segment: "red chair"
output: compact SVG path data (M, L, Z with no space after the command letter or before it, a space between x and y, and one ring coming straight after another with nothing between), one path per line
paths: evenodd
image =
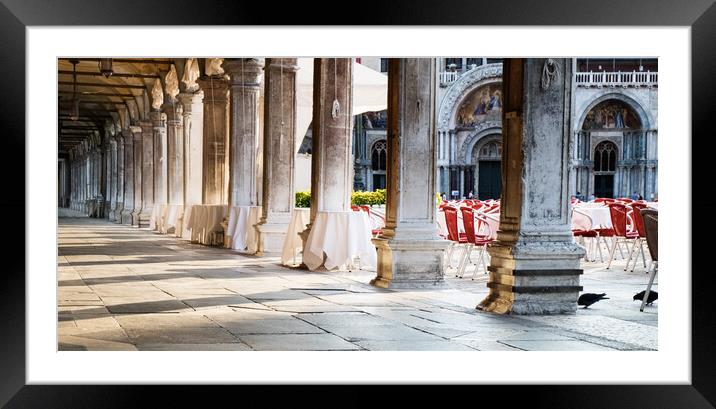
M638 237L638 232L628 230L628 220L627 209L625 205L618 203L610 203L609 207L611 219L614 231L614 239L610 253L610 259L606 269L609 269L614 258L617 245L621 243L626 243L628 248L629 241L634 240Z
M462 213L466 239L467 240L466 249L461 259L456 276L462 278L468 262L472 249L477 248L481 249L478 261L475 265L475 269L472 275L472 279L474 279L475 274L481 263L484 267L485 274L487 271L487 266L484 260L484 255L486 247L492 240L488 237L477 237L475 229L475 215L473 209L470 207L464 207L460 209Z
M380 215L370 211L370 206L366 205L360 205L361 210L362 210L367 213L368 213L368 217L372 219L374 217L376 217L382 220L383 224L385 224L385 218L381 216ZM376 236L383 232L382 228L378 229L372 229L371 232L374 236Z
M443 208L448 235L447 239L453 243L448 249L446 256L448 264L448 267L452 267L452 255L456 247L462 247L464 253L466 244L468 243L466 234L459 234L457 215L457 209L451 206L447 206ZM462 260L462 255L459 259Z
M646 208L642 209L634 210L639 212L643 220L644 228L646 235L646 239L651 259L650 267L647 271L650 275L649 281L641 304L640 311L643 312L646 303L658 270L658 211L653 209Z
M646 261L643 247L646 237L646 232L643 218L640 210L647 208L646 203L632 202L630 206L632 210L630 214L632 219L637 236L629 253L629 257L626 265L623 271L627 271L633 256L634 258L634 263L630 271L634 271L640 253L645 270L646 268ZM638 245L640 251L634 257L634 252L636 249Z
M593 229L593 222L590 216L576 208L573 208L572 217L572 223L573 227L572 231L574 238L581 238L586 250L585 257L586 261L595 261L594 253L597 251L600 257L600 262L603 262L603 258L599 241L599 232L595 229ZM587 245L586 238L593 239L588 247ZM594 248L596 244L596 250L590 250L590 248Z

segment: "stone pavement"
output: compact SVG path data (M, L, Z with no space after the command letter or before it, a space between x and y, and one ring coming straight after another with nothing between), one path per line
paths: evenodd
M608 299L568 316L503 316L479 311L474 308L487 292L485 274L480 270L472 281L470 269L461 280L449 273L446 285L437 289L392 291L375 288L367 284L376 274L370 271L313 272L279 266L278 258L245 256L229 250L204 246L141 229L83 217L73 217L71 212L61 208L59 223L58 322L59 350L441 350L461 351L480 350L581 350L657 350L658 301L641 313L632 295L646 288L648 277L640 263L633 273L623 271L624 261L618 259L611 270L604 270L605 264L585 262L582 283L585 292L607 293Z

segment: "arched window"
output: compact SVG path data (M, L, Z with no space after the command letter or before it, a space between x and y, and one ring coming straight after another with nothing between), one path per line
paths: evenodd
M607 141L605 141L598 144L595 149L594 156L594 172L614 172L616 169L617 149L614 143Z
M372 170L377 171L386 171L386 165L387 157L386 140L382 140L377 142L373 146L371 156L371 165Z
M371 190L380 189L384 189L386 186L387 151L386 140L380 140L373 144L371 152L371 167L372 171Z
M497 159L497 160L501 159L501 143L498 141L492 141L483 145L480 150L478 156L478 160L491 159Z

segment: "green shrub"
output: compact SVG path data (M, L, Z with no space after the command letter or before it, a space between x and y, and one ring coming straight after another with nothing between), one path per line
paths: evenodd
M311 196L310 191L297 191L299 192L295 192L295 207L300 208L309 208L310 206Z
M351 193L351 205L384 205L386 202L386 189L379 189L373 192L369 191L355 191ZM311 195L310 191L300 191L295 193L295 207L300 208L310 208Z

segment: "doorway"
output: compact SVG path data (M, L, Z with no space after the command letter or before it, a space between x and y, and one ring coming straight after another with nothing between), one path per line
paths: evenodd
M614 174L602 174L600 175L595 175L594 180L594 193L596 197L603 198L614 198Z
M479 168L478 175L479 179L478 183L479 189L479 200L496 199L500 199L502 183L501 176L501 162L493 160L481 160L479 163Z

